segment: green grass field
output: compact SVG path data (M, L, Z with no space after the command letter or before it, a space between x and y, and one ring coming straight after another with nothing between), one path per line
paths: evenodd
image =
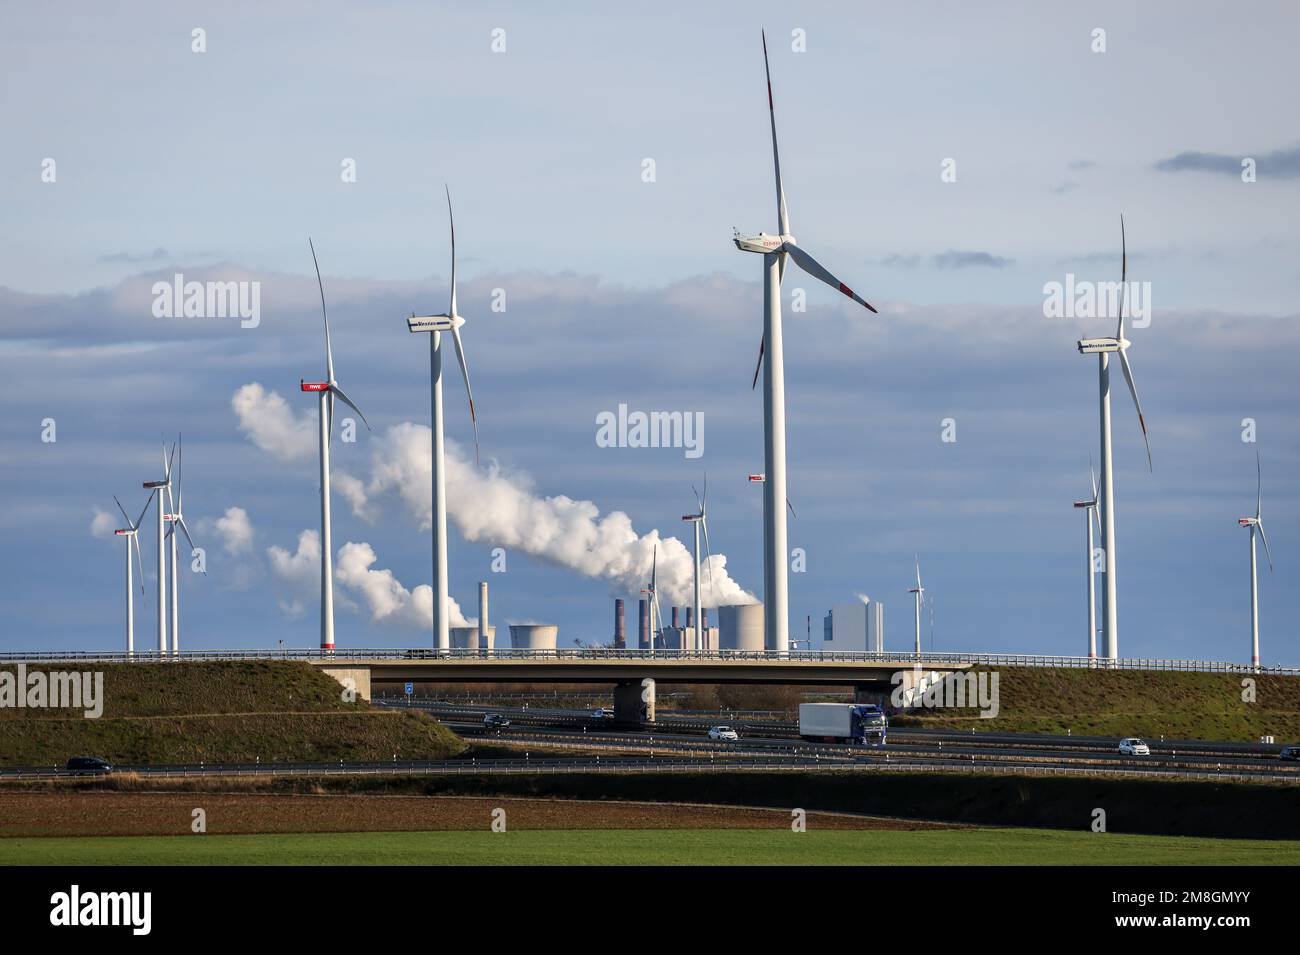
M889 831L658 830L525 831L501 833L456 831L265 835L0 839L0 864L37 865L611 865L850 865L858 864L987 865L1300 865L1300 844L1294 842L1163 837L1015 829L967 829L963 830Z

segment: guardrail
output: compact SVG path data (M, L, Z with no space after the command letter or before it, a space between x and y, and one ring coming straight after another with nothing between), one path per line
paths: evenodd
M926 651L919 654L860 651L785 651L717 650L706 651L646 650L588 647L547 650L503 649L498 650L409 648L337 648L331 652L317 649L229 650L183 651L177 654L150 651L125 652L79 651L0 652L0 662L31 662L164 663L182 661L226 661L279 660L327 662L371 661L377 660L471 662L535 660L631 662L682 661L741 663L787 662L820 663L885 663L902 668L957 664L991 666L1091 669L1150 670L1252 674L1300 675L1300 668L1275 666L1252 667L1248 664L1222 661L1134 658L1103 660L1082 656Z

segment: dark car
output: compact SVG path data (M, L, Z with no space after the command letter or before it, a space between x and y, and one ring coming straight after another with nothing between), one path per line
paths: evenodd
M484 716L483 721L485 728L499 730L510 726L510 720L501 714L489 713Z
M66 769L74 775L105 775L113 772L113 766L102 758L81 756L69 758Z
M1279 758L1283 760L1300 761L1300 745L1291 745L1283 747L1279 754Z

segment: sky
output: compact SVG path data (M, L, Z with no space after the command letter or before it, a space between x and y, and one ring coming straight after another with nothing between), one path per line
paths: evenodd
M789 581L792 635L859 593L885 602L887 647L910 647L914 560L927 586L927 648L1072 654L1086 651L1083 500L1098 447L1096 359L1077 354L1077 338L1114 334L1114 316L1058 317L1045 305L1049 284L1118 281L1122 213L1136 306L1126 334L1153 451L1149 470L1135 411L1117 373L1113 398L1120 656L1249 660L1248 536L1235 521L1254 512L1258 451L1272 571L1261 554L1261 639L1264 662L1300 666L1296 357L1300 339L1300 138L1291 101L1300 72L1289 49L1300 15L1290 4L1036 4L660 4L645 6L284 3L90 5L75 18L32 6L10 11L0 43L0 368L0 531L0 650L119 648L123 641L123 546L114 494L135 519L162 467L160 444L183 434L184 512L207 571L181 574L181 643L186 649L317 645L319 524L315 400L297 382L324 376L324 341L308 235L320 257L339 381L370 422L332 443L339 646L429 645L428 342L405 331L406 316L446 310L450 265L444 187L456 206L459 297L483 454L477 467L463 383L449 351L445 368L451 597L472 618L479 579L491 583L493 621L558 623L561 643L610 641L613 596L635 597L658 543L664 596L684 605L689 585L687 515L707 472L714 598L762 599L761 492L745 478L762 467L762 395L750 389L762 320L761 261L734 248L731 233L776 229L760 30L766 28L786 196L797 241L880 310L873 316L791 266L783 285L791 543L803 557ZM628 410L682 412L703 425L701 450L600 446L598 416ZM259 295L257 319L160 315L155 282L244 282ZM147 594L137 605L136 646L153 645L157 570L150 524L142 537Z

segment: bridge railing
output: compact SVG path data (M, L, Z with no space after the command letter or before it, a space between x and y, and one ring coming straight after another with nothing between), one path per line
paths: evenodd
M64 651L0 652L0 663L164 663L182 661L253 661L276 660L331 662L345 664L351 661L423 661L474 662L537 660L548 661L670 661L758 663L787 662L885 664L902 668L963 664L996 667L1036 667L1078 669L1103 669L1300 675L1300 668L1269 666L1254 667L1244 663L1188 659L1131 658L1111 660L1095 659L1084 656L932 651L919 652L715 650L702 651L619 649L604 647L577 647L553 649L529 649L337 648L333 650L281 648L264 650L188 650L175 654L152 651L121 652L87 651Z

